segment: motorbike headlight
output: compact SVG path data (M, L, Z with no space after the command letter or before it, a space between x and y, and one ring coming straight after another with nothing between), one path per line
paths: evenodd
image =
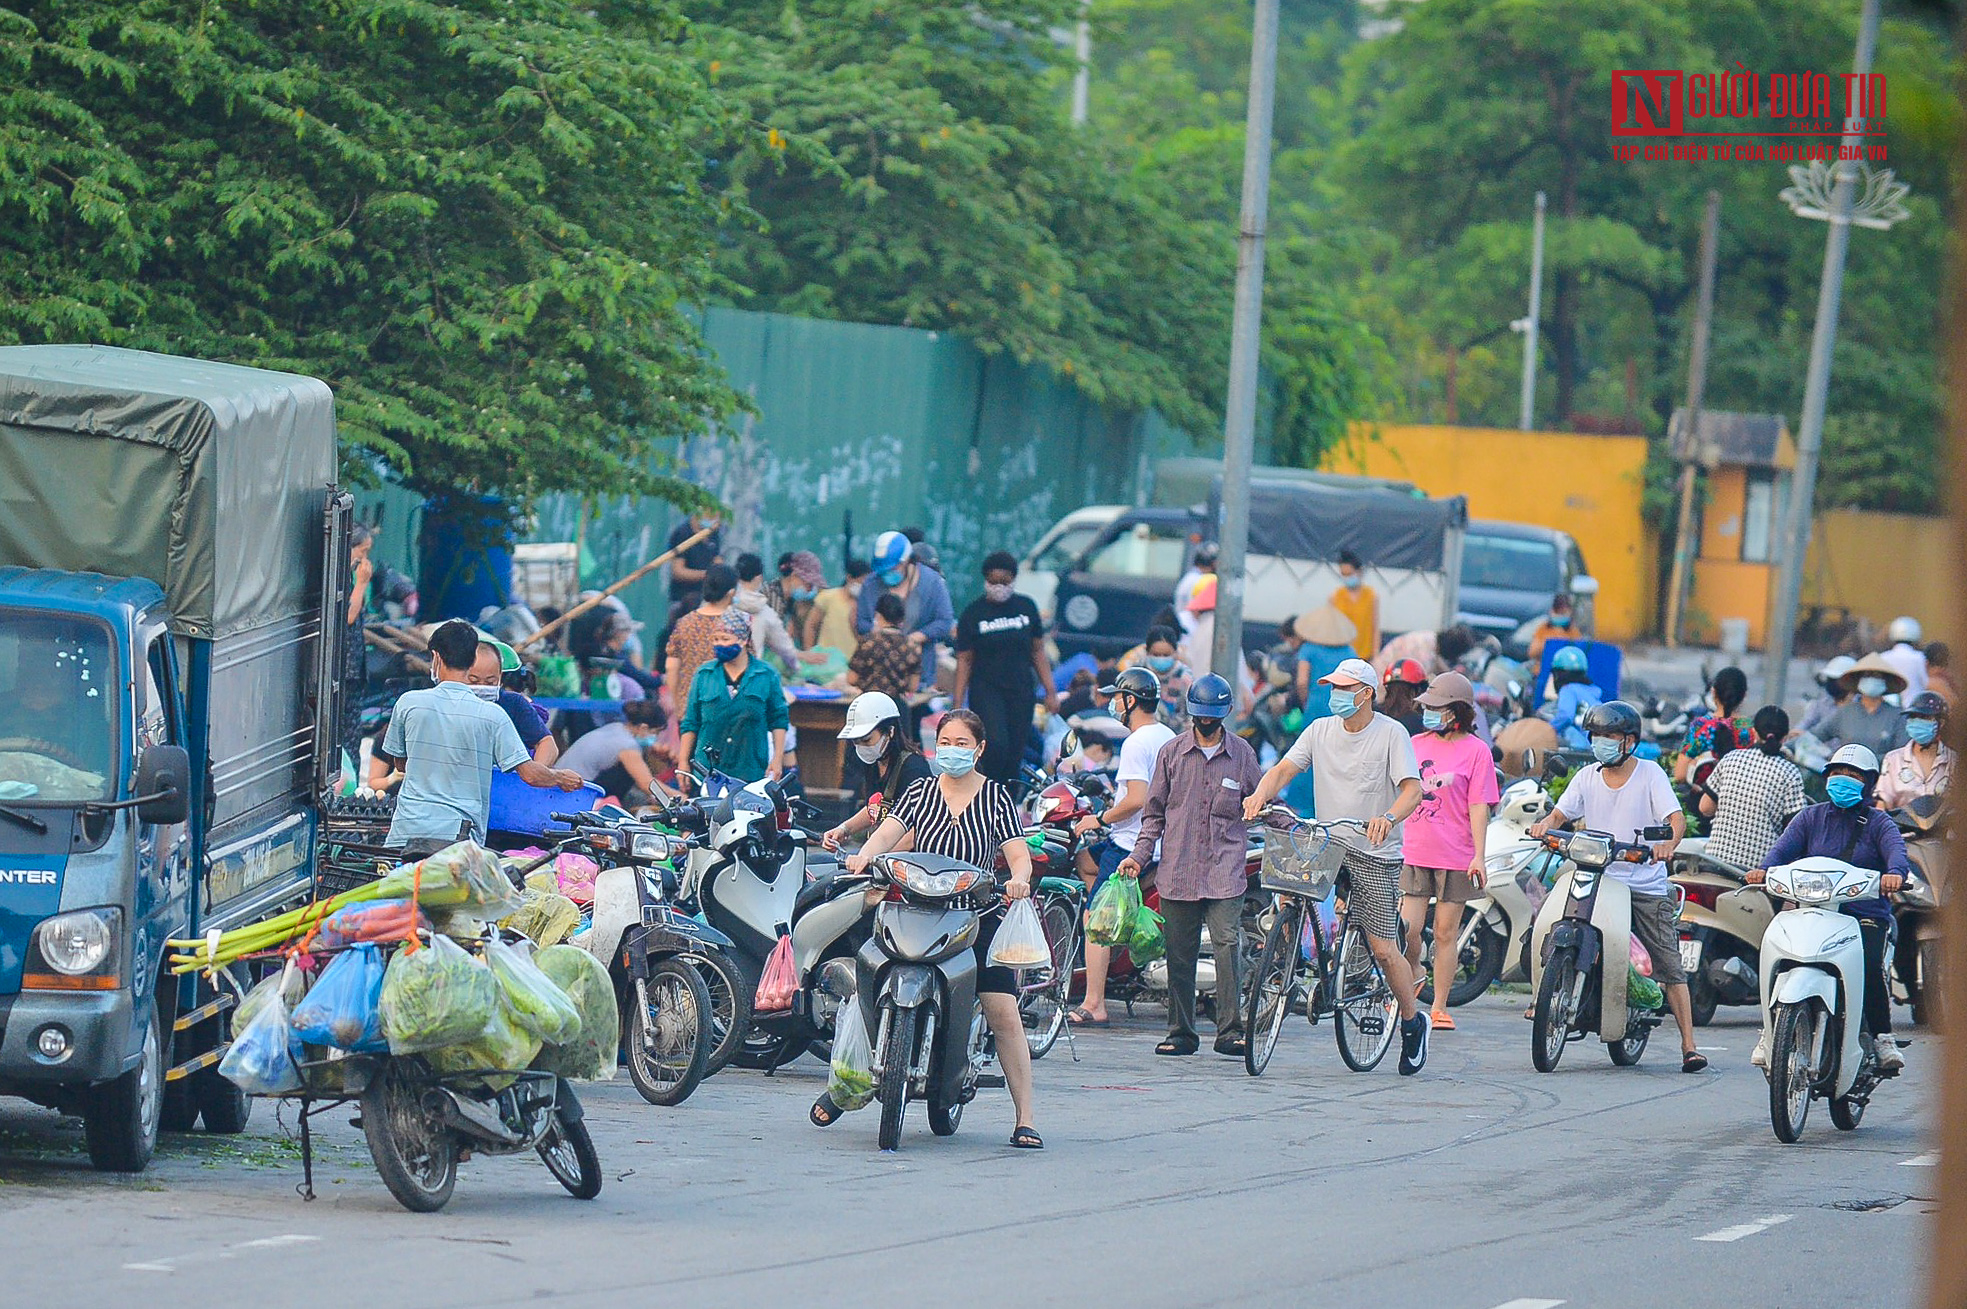
M1572 837L1566 845L1565 855L1582 866L1603 867L1611 861L1612 847L1609 838L1592 834L1579 834Z
M655 862L665 861L671 858L674 852L671 839L664 834L652 832L636 833L632 838L630 854L633 858Z
M903 860L894 860L888 865L891 878L906 889L917 894L934 898L946 898L969 890L981 880L982 874L974 869L954 868L932 873L920 865Z
M1830 873L1812 870L1798 870L1791 875L1790 890L1794 899L1803 903L1826 903L1836 891L1837 879Z
M1039 798L1034 807L1034 813L1036 818L1041 821L1046 819L1061 806L1063 802L1061 798L1048 796Z
M52 917L41 922L34 935L35 959L29 960L23 985L56 989L112 989L119 982L115 947L121 933L121 910L113 908L79 910Z

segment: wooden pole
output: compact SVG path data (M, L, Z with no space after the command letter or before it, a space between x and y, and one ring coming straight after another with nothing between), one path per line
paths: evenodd
M1667 647L1677 647L1688 585L1692 571L1693 526L1696 474L1700 451L1700 423L1704 399L1709 335L1713 303L1720 197L1713 189L1707 195L1701 239L1697 300L1690 354L1684 445L1686 458L1680 474L1678 512L1664 635Z
M691 547L707 538L716 528L706 527L636 569L595 596L575 606L559 617L517 643L517 648L524 649L545 638L577 617L602 603L609 597L639 580Z

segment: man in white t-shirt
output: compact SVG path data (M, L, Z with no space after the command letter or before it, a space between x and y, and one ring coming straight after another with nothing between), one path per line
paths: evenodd
M1082 876L1090 878L1087 905L1134 848L1140 833L1142 814L1160 750L1176 734L1156 716L1162 698L1160 681L1150 669L1136 667L1123 670L1101 685L1098 693L1110 697L1110 710L1129 731L1120 749L1115 778L1117 795L1102 815L1082 820L1078 830L1088 843L1081 853L1093 863L1090 871L1082 865ZM1113 949L1087 941L1086 948L1086 982L1083 1000L1070 1016L1070 1021L1079 1026L1107 1026L1110 1020L1106 1010L1104 992Z
M1631 888L1631 930L1651 956L1654 979L1661 984L1681 1035L1684 1073L1706 1069L1707 1059L1696 1050L1690 995L1679 951L1679 931L1666 863L1685 834L1685 817L1669 777L1656 761L1634 758L1642 722L1638 710L1624 701L1610 701L1588 708L1583 723L1596 761L1573 776L1553 810L1529 829L1532 837L1576 823L1625 843L1643 842L1648 828L1667 827L1671 839L1653 843L1654 860L1644 863L1613 862L1604 873Z
M1400 723L1373 710L1377 677L1367 661L1350 657L1319 682L1327 686L1330 716L1313 721L1281 759L1268 771L1245 805L1245 818L1252 821L1307 767L1313 770L1315 817L1323 821L1360 820L1367 825L1363 841L1353 831L1340 834L1354 849L1345 862L1350 883L1347 918L1361 926L1399 1004L1402 1028L1401 1075L1413 1075L1425 1064L1429 1031L1428 1016L1418 1010L1416 975L1399 946L1399 877L1402 861L1401 823L1419 806L1424 792L1411 739Z

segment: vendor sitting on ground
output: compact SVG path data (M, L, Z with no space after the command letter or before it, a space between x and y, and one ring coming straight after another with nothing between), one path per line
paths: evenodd
M600 725L569 746L560 764L632 808L669 803L675 796L654 777L644 752L666 723L666 715L656 700L646 699L624 705L624 722Z

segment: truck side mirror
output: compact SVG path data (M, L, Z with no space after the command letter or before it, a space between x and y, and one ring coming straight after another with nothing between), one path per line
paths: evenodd
M1600 585L1597 579L1589 575L1580 574L1571 579L1569 590L1575 596L1594 596L1600 591Z
M137 815L140 822L156 825L172 825L186 822L189 814L190 792L190 764L187 752L180 746L161 744L147 747L139 760L134 787L139 798L150 797L137 806Z

